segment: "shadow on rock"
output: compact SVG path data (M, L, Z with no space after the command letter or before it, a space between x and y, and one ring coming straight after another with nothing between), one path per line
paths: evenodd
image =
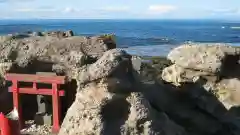
M101 112L102 117L103 129L101 133L103 135L110 135L112 134L117 135L121 135L121 126L123 126L128 118L128 116L130 112L129 107L130 109L130 104L125 100L127 99L117 99L109 101L106 105L105 105L102 107Z

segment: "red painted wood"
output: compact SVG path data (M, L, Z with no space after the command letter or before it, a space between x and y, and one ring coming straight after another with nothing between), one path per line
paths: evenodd
M57 84L52 84L52 93L53 91L52 95L53 93L52 97L53 111L53 127L52 129L54 133L57 133L60 129L60 107L61 109L59 101L58 88Z
M20 106L18 105L20 104L19 95L20 93L27 94L50 95L52 95L53 113L53 132L56 133L59 131L60 127L60 122L61 114L60 112L61 108L60 101L60 97L58 96L64 96L65 94L64 90L58 90L58 84L64 84L65 82L65 76L54 76L38 75L20 74L8 73L10 74L6 74L5 79L11 81L12 81L13 84L11 88L10 86L9 92L13 92L14 107L16 108L19 114L19 120L20 130L22 127L22 111ZM19 88L18 85L18 81L21 82L33 82L33 88ZM51 83L52 85L52 89L37 89L37 84L35 83Z
M22 109L20 105L20 98L19 94L18 81L16 80L12 80L12 84L13 82L11 90L13 91L13 103L14 107L18 112L19 119L18 120L19 124L19 128L22 129L23 127L22 113Z
M9 81L14 80L20 81L23 82L30 82L45 83L51 83L64 84L65 82L65 78L67 77L63 76L54 76L40 75L36 75L22 74L8 73L5 75L5 79Z
M9 120L4 116L5 115L1 113L0 116L0 127L1 131L0 129L0 135L11 135L11 132Z
M24 94L28 94L43 95L52 95L52 89L41 89L27 88L19 88L19 93ZM59 90L59 92L58 90L59 96L65 96L65 91L63 90ZM12 92L13 92L11 86L9 90L7 91Z
M37 85L36 82L33 82L33 89L37 90L35 89L37 89Z

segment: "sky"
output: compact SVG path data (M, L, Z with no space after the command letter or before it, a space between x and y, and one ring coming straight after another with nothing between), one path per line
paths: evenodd
M200 19L204 18L209 19L236 19L240 18L240 0L0 0L0 19Z

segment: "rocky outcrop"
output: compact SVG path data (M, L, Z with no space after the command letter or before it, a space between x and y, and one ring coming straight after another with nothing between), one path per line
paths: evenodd
M76 89L76 95L71 95L68 97L76 98L68 110L60 129L59 135L126 135L240 135L239 111L238 106L240 104L238 87L240 86L239 79L239 48L216 44L212 45L208 44L200 45L189 44L178 47L174 49L169 53L168 58L144 58L148 61L143 63L142 57L132 56L121 49L116 49L116 44L112 36L108 35L88 37L80 36L74 36L72 31L63 32L58 31L56 32L49 32L31 33L15 35L0 39L0 77L1 83L0 96L0 110L7 110L12 107L3 108L1 104L10 101L7 95L7 86L4 80L4 76L6 72L28 73L45 72L55 72L59 75L66 75L71 82L71 86L66 86L68 92ZM64 98L64 103L67 102Z
M240 56L238 47L231 47L226 45L218 44L200 44L194 45L185 45L178 47L174 49L169 53L168 57L174 64L164 69L162 75L162 79L166 82L170 83L176 86L181 90L188 93L188 96L193 99L197 106L226 125L233 125L229 128L235 127L232 133L239 134L239 127L240 121L238 121L238 115L231 112L232 108L236 108L239 104L239 96L240 96L238 88L240 82L239 77L240 77L239 70L240 65L239 62Z
M207 44L202 44L198 45L185 45L178 47L169 53L168 57L174 64L164 69L162 75L163 80L172 83L177 86L181 86L181 84L195 82L200 76L208 81L204 86L207 90L213 92L219 99L228 109L239 103L236 99L238 93L237 86L239 82L238 77L240 76L239 71L240 63L239 65L240 52L238 47L232 47L224 45L214 44L209 45Z
M85 83L97 80L108 76L118 68L122 68L125 66L130 65L129 60L131 57L130 55L126 54L126 52L122 50L117 49L113 49L104 53L104 55L98 60L94 63L90 65L84 67L80 69L78 73L76 73L76 81L77 79L79 83Z
M0 56L3 59L10 60L18 66L24 68L32 64L32 63L41 61L43 63L51 63L52 65L57 64L63 66L62 69L66 70L63 72L69 72L73 66L78 66L83 60L86 64L90 64L103 55L104 52L108 50L116 47L115 41L112 40L111 36L96 36L92 37L76 36L72 36L61 38L54 36L63 33L73 33L69 31L70 32L48 32L51 34L42 34L46 36L33 36L17 39L19 38L14 38L10 40L5 41L0 44L1 51Z
M221 44L198 44L200 45L192 44L186 44L188 45L183 45L172 50L168 55L168 59L169 59L174 63L184 68L188 68L192 69L205 71L207 72L214 73L221 72L224 61L225 60L230 56L239 56L240 54L240 48L236 47L232 47L227 45Z
M94 63L98 58L102 56L104 52L112 48L116 48L116 44L111 35L94 36L90 37L80 36L74 36L73 31L57 31L55 32L29 32L21 34L14 34L0 37L0 88L0 104L7 102L11 104L12 100L11 98L7 98L10 93L7 92L8 86L5 85L4 76L6 72L23 73L34 74L37 72L55 72L59 75L66 75L70 82L73 78L73 72L76 67L80 67L83 65ZM0 106L0 112L6 112L7 110ZM73 93L76 90L72 90Z
M139 134L146 134L153 135L157 134L176 135L185 135L187 134L185 130L174 122L163 112L159 112L153 108L143 94L142 89L136 90L134 87L136 81L132 75L133 70L131 63L131 57L123 51L118 49L113 49L104 53L104 54L99 60L92 64L86 69L81 69L76 79L79 84L80 84L76 96L76 98L73 104L69 109L62 125L59 135L92 134L97 134L108 135L112 134L121 135L128 134L132 135Z

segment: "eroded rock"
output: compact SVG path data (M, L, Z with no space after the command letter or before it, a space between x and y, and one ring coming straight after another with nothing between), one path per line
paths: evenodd
M85 88L81 90L77 93L75 102L68 111L67 115L64 120L63 124L59 133L59 135L63 135L68 134L68 135L83 134L99 134L106 135L110 134L123 135L128 134L132 135L139 134L149 134L153 135L157 134L176 135L187 135L184 129L176 124L172 121L163 113L158 113L153 110L148 102L141 93L123 94L117 94L109 93L109 89L107 89L106 84L98 83L99 84L89 83ZM79 125L84 125L83 127Z
M99 60L94 63L79 69L76 74L77 74L76 79L80 83L84 83L93 81L98 79L103 78L108 76L118 68L126 68L130 62L131 57L124 51L120 49L113 49L104 53L104 54Z
M169 59L174 63L183 67L192 69L205 71L207 72L216 73L221 71L221 67L223 66L223 62L226 57L230 55L232 55L236 56L240 55L240 48L236 47L232 47L228 45L222 44L187 44L178 47L172 50L168 55L168 59Z
M196 70L186 69L182 67L177 65L178 64L174 64L164 69L162 73L162 79L170 83L172 83L176 86L180 86L182 83L193 82L194 82L195 79L199 77L211 78L211 82L212 80L213 82L217 80L217 77L213 74L211 73L198 70Z

